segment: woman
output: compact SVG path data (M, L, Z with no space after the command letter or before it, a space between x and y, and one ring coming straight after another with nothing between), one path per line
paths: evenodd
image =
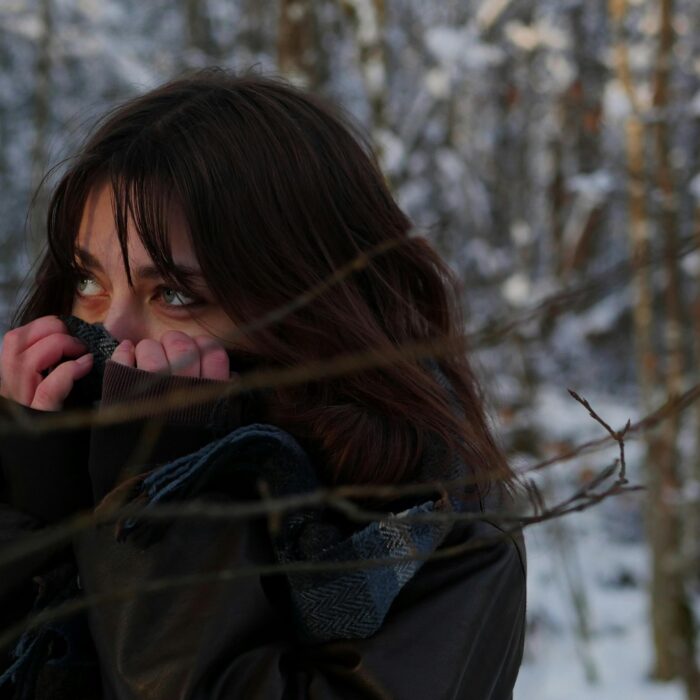
M77 609L27 631L7 661L2 683L19 697L126 698L510 698L522 654L525 604L525 564L522 537L476 516L507 504L515 478L488 428L482 397L459 339L462 332L457 286L448 268L423 237L409 235L411 224L392 198L370 150L339 111L279 79L209 70L161 86L116 108L101 121L54 190L47 219L48 247L31 290L3 342L0 373L6 415L0 457L4 480L3 539L7 544L79 512L94 509L103 524L80 528L71 544L14 560L2 586L6 625L66 601ZM95 420L32 435L21 431L22 422L74 407L97 407ZM313 374L243 389L250 369L277 371L313 366ZM375 495L358 488L354 503L313 500L321 487L386 487ZM402 356L396 349L439 339L450 343L451 354ZM199 503L200 516L157 518L156 507ZM251 517L202 517L201 509L247 505ZM362 356L367 364L332 371L335 357ZM288 507L263 517L266 499L284 499Z

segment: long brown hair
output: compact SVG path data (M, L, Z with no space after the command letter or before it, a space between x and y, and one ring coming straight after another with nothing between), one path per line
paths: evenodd
M352 121L338 108L277 78L209 69L172 81L118 106L101 120L53 191L47 219L48 249L38 268L34 286L15 317L15 326L49 313L66 313L71 309L75 278L74 245L87 194L104 177L114 188L115 220L128 275L127 223L130 216L147 251L166 279L174 279L164 214L173 198L183 209L197 257L212 293L231 318L243 327L317 285L360 254L392 241L398 244L275 323L253 331L247 341L270 365L288 367L343 354L442 338L459 343L464 327L459 300L459 285L452 272L424 237L413 235L411 222L394 201L368 143ZM515 477L487 422L483 395L461 342L459 351L439 361L456 394L464 417L451 404L450 394L421 361L402 359L388 366L276 390L272 421L318 447L327 483L397 483L412 480L428 440L440 439L459 452L483 489L496 480L509 484Z

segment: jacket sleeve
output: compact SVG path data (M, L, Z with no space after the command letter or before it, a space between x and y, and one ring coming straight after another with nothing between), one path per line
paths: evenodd
M90 447L89 470L94 502L99 503L117 484L130 477L194 451L249 419L245 413L254 404L243 400L227 401L213 400L129 419L127 414L123 420L93 428ZM170 392L180 392L221 383L214 380L174 376L163 376L124 366L110 360L106 362L101 407L125 407L139 401L166 401Z
M0 468L2 472L2 500L18 510L45 524L56 522L92 504L87 471L87 464L90 428L82 427L48 431L30 432L18 425L16 430L12 430L12 417L19 411L30 421L37 421L46 416L46 412L36 410L2 399L0 414L5 421L5 429L0 440Z
M20 410L30 420L45 414L16 404L10 407L4 399L0 405L0 413L5 421L5 431L0 439L0 556L22 545L23 540L45 527L91 505L87 466L88 431L84 429L39 433L13 430L12 419ZM26 617L36 603L41 578L58 567L69 565L73 558L69 542L13 559L0 567L0 629L6 630ZM0 672L8 667L12 661L6 648L0 654Z
M125 464L138 447L143 433L144 421L130 421L112 426L55 431L41 431L13 430L12 421L17 417L40 421L46 413L0 399L0 412L5 420L5 430L0 441L0 555L21 544L24 538L77 512L95 507L95 495L110 477L110 466L115 468L114 475ZM75 580L74 554L70 542L15 560L0 572L0 627L4 629L19 622L38 606L44 607L54 594L63 595L65 581ZM145 469L154 460L166 461L211 439L212 431L201 425L200 416L195 408L178 423L170 414L162 432L148 450L140 449L139 469ZM107 403L131 399L134 375L143 383L142 374L149 380L155 376L127 368L108 362L111 367L105 374L108 388ZM70 620L65 624L60 620L55 631L72 650L68 666L75 661L75 643L83 644L82 633L77 627L80 621ZM83 663L90 654L86 647L86 654L78 655L79 672L75 673L69 668L63 669L73 688L92 669ZM51 698L58 673L57 667L44 664L38 672L43 680L52 677ZM4 652L0 652L0 675L14 660ZM92 445L106 464L88 460ZM91 398L91 394L72 401L76 408ZM164 377L168 387L178 383L178 378ZM156 389L165 382L158 380Z
M88 429L82 428L49 432L30 433L22 430L12 431L11 416L21 410L30 421L46 414L16 404L10 408L3 399L0 410L5 420L5 431L0 439L0 552L20 542L23 537L92 505L87 470ZM15 561L0 572L0 598L5 609L9 603L4 596L17 589L35 574L70 554L70 546L52 548Z

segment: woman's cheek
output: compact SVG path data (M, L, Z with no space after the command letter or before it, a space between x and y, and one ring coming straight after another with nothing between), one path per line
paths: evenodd
M89 323L97 323L102 321L108 308L108 303L104 297L97 297L88 299L76 296L74 299L71 313L81 319Z

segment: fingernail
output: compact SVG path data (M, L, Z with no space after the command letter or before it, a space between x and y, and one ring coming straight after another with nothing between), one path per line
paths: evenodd
M91 352L80 357L76 360L77 364L81 365L85 365L89 364L92 360L93 358L93 354L92 356Z
M127 350L133 350L134 346L132 341L128 339L122 340L118 347Z

